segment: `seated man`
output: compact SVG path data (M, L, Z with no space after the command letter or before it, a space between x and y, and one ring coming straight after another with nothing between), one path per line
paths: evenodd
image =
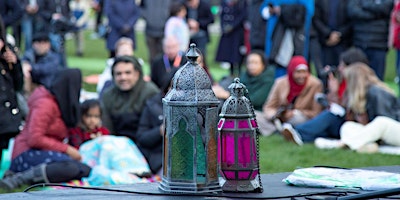
M162 87L163 81L169 74L174 73L182 66L187 62L186 57L183 52L180 51L179 46L179 41L173 36L168 36L163 39L163 54L155 58L151 65L151 80L160 88Z
M106 60L106 66L102 73L99 76L99 78L96 89L98 94L101 96L102 92L108 87L113 84L112 81L111 71L111 67L114 63L115 57L113 57ZM120 37L122 38L118 39L115 45L115 51L116 57L121 56L134 56L134 45L133 40L127 37ZM143 62L144 63L142 59L138 58L138 60L143 66Z
M300 56L294 56L289 63L287 70L287 75L276 79L269 95L263 107L263 112L256 112L256 116L260 130L263 135L267 136L278 130L281 131L281 122L286 122L293 125L302 123L314 117L322 110L322 106L315 101L314 98L315 94L322 92L323 87L320 80L310 74L308 64L304 57Z
M51 80L51 76L48 76L58 69L63 68L60 64L60 57L56 53L51 50L51 45L49 36L45 33L37 33L33 38L32 43L32 48L26 51L23 56L22 61L22 66L24 74L25 80L24 79L25 84L24 86L25 91L29 94L31 90L30 88L31 82L30 75L31 71L35 73L35 75L44 86L49 86Z
M150 81L148 82L143 80L143 72L142 67L135 57L127 56L116 57L116 58L112 66L111 71L114 83L113 85L106 89L101 97L102 115L102 119L104 126L108 128L111 134L126 136L135 141L140 117L146 101L148 99L159 92L159 90L155 84Z

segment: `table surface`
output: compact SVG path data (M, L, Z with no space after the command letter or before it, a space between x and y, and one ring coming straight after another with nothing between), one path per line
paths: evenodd
M306 194L328 192L351 192L347 195L353 195L353 192L366 193L369 191L321 188L313 188L290 186L282 182L291 172L284 173L262 174L261 176L264 192L262 193L228 193L210 194L207 196L201 196L179 195L175 196L166 194L159 190L158 187L159 183L141 183L128 185L105 186L101 188L115 189L132 192L132 193L128 193L109 191L93 190L68 188L64 189L37 191L1 194L0 195L0 200L12 199L17 200L21 199L28 200L68 200L74 199L87 200L91 200L116 199L120 200L145 199L222 199L236 199L240 198L245 199L284 199L286 196L288 200L291 196L295 196L301 194ZM377 167L361 168L364 169L377 170L391 172L400 173L400 166L381 166ZM324 197L323 195L313 195L315 196ZM139 192L135 194L134 192Z

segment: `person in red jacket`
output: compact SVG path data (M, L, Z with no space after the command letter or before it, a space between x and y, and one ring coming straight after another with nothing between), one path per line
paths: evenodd
M69 139L68 143L78 149L82 143L95 138L102 135L109 135L109 130L105 127L101 125L101 110L99 101L96 99L90 99L85 101L80 105L81 115L81 119L77 127L71 128L69 131Z
M23 129L15 139L10 168L7 174L0 182L0 188L11 190L19 187L23 185L46 182L57 183L80 179L89 175L91 168L80 161L82 158L78 150L74 147L64 142L68 135L68 128L76 126L80 115L79 104L79 98L82 78L80 69L61 69L52 74L53 80L50 86L44 86L39 84L34 90L28 100L29 112L26 118L26 123ZM40 83L36 77L32 76L33 83Z

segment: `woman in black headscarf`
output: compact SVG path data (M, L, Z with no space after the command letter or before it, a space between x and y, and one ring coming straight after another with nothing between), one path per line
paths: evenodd
M75 127L78 121L79 114L79 97L81 86L81 73L79 69L62 69L52 74L52 81L51 85L46 87L40 84L35 88L28 101L29 111L24 128L15 140L10 169L14 174L6 177L0 181L0 187L9 190L23 185L41 182L66 182L88 176L91 168L80 162L81 156L76 148L63 142L68 135L68 128ZM32 74L32 82L37 82L33 72Z
M6 43L6 33L1 16L0 17L0 87L0 147L0 161L2 155L1 150L8 148L9 139L17 135L20 131L22 119L23 116L19 108L16 92L22 90L23 82L23 76L22 71L21 64L15 52L12 51L13 47Z

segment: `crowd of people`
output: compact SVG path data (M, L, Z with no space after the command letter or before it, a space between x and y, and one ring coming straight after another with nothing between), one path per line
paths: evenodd
M10 138L15 138L11 159L11 166L0 181L0 188L11 190L23 185L41 182L66 182L76 179L88 181L91 185L118 184L150 181L154 176L161 175L164 127L162 99L167 93L173 76L187 61L185 54L191 42L196 44L200 54L197 62L208 74L215 94L222 102L229 97L228 87L236 76L248 89L247 95L254 107L260 134L264 136L279 134L288 141L298 145L313 143L319 148L347 148L364 153L379 152L379 145L400 146L396 129L400 124L400 103L395 92L383 82L385 72L387 51L392 47L397 50L396 72L400 78L400 0L394 0L245 0L220 0L218 6L220 11L216 15L211 12L211 2L207 0L111 0L0 0L0 78L1 92L0 149L8 148ZM68 66L64 44L66 35L72 32L76 40L76 56L84 56L82 31L87 28L91 10L96 12L95 33L104 39L109 56L104 71L99 77L96 91L98 98L84 100L80 99L82 75L80 70ZM145 22L144 32L149 58L140 58L134 53L137 46L135 25L141 17ZM219 81L214 80L206 62L211 56L216 62L229 63L229 73ZM215 56L208 51L207 46L210 41L209 25L215 22L219 16L220 35ZM143 69L144 63L148 63L150 74L146 75ZM14 39L7 37L11 32Z

